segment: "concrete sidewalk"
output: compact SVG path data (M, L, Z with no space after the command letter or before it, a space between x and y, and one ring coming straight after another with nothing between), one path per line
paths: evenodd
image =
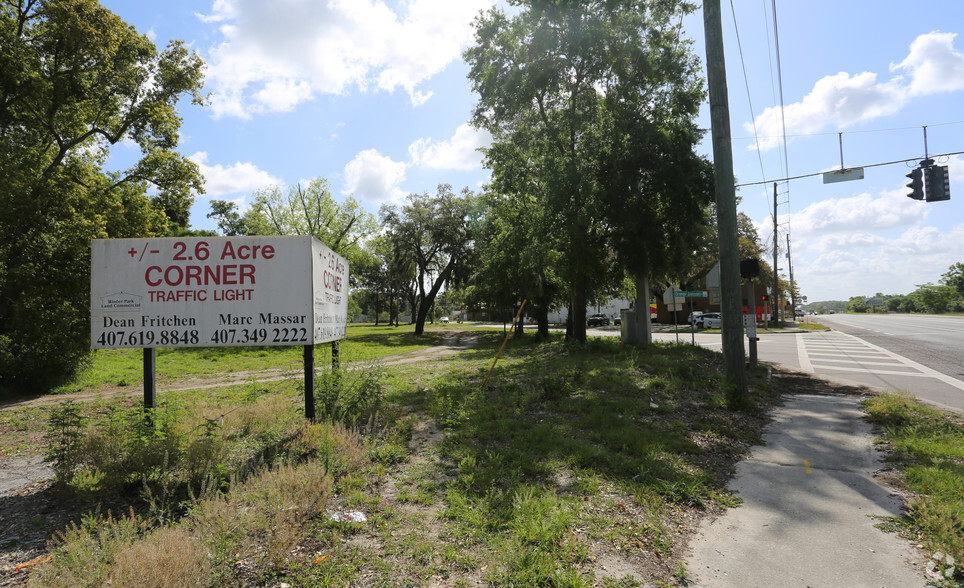
M736 475L730 486L745 503L704 526L690 544L687 569L698 587L887 587L899 588L927 586L923 572L924 558L906 541L873 527L878 521L871 516L897 516L903 508L898 497L874 480L873 473L883 467L873 446L871 427L862 417L856 397L797 395L776 411L764 435L766 446L753 448L751 457L738 465Z

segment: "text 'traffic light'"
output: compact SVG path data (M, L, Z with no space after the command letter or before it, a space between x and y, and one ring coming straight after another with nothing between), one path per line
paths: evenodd
M926 186L926 201L929 202L950 200L948 166L933 166L925 168L925 178Z
M911 180L906 186L907 188L911 189L911 193L906 194L908 197L916 200L923 200L924 196L922 176L922 170L919 168L915 168L909 173L904 175Z

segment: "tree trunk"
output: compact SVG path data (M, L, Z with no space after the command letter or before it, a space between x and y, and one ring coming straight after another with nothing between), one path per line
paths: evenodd
M540 302L536 310L536 317L538 325L537 338L539 340L548 340L550 335L549 329L548 312L548 306L541 301Z
M636 344L639 346L646 346L652 343L652 329L650 315L650 301L649 280L648 276L640 277L636 276L636 284L637 296L635 305L637 310L635 317L636 321Z
M455 264L455 258L450 258L449 262L436 279L431 289L418 303L418 312L415 321L415 334L419 335L423 334L425 321L429 310L433 304L436 296L442 286L448 278Z
M524 317L522 313L519 313L519 317L514 329L514 338L521 338L524 334ZM516 309L512 316L514 316L519 311Z
M573 340L581 343L585 343L587 339L587 316L586 307L588 299L585 282L581 280L577 280L572 286L572 292L571 297L572 301L571 306L570 316L572 324Z

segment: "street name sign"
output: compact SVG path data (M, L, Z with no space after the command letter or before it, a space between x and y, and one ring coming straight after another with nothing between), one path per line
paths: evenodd
M858 167L859 168L854 168L835 170L823 173L823 182L824 184L858 180L864 179L864 168Z
M91 348L222 347L229 346L310 345L344 339L347 323L349 265L345 259L311 236L267 236L263 237L206 237L91 240Z
M708 291L687 291L678 290L674 291L675 298L700 297L708 297Z

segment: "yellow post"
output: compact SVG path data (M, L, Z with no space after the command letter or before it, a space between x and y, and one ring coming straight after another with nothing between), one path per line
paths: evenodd
M484 381L483 382L483 388L485 386L507 342L509 337L514 329L514 327L527 301L525 298L513 321L512 326L507 334L505 339Z

